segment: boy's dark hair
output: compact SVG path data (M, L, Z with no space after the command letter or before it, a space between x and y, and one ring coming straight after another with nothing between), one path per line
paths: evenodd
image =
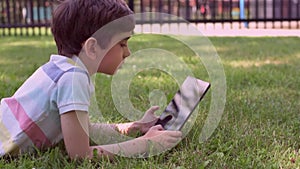
M133 13L129 8L126 3L122 0L64 0L61 4L60 3L53 13L51 30L55 40L58 51L58 54L70 57L74 55L78 55L82 48L82 44L89 38L97 31L104 26L109 23L125 16L132 15ZM118 27L119 31L123 31L124 32L133 30L134 26L134 21L126 24L123 20L123 24ZM99 45L103 48L108 47L103 44L108 42L107 37L100 37ZM113 31L115 33L119 32Z

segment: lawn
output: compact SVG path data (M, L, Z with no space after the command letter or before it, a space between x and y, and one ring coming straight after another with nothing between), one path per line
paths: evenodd
M0 158L0 168L146 168L175 168L179 169L190 168L276 168L293 169L300 166L300 76L300 38L294 37L262 37L258 38L242 37L213 37L209 39L215 48L223 65L226 78L226 102L224 111L219 124L207 141L199 142L199 138L212 101L212 89L200 104L198 115L192 128L185 138L176 147L169 151L159 155L143 159L117 157L112 163L106 159L75 161L68 159L62 145L55 148L32 155L26 154L15 158L10 157ZM11 96L17 89L37 68L48 60L50 54L57 52L52 37L1 37L0 42L0 98ZM168 102L177 89L177 85L174 79L168 72L153 68L148 68L141 71L137 71L132 78L129 89L129 100L136 109L144 112L150 105L157 104L162 106ZM137 51L147 48L156 48L171 52L176 55L178 59L186 64L194 76L207 80L211 80L207 67L200 62L198 57L185 45L166 36L148 35L146 36L135 36L129 41L134 59ZM104 75L97 75L95 78L97 107L107 122L119 122L126 121L118 111L118 107L114 103L112 89L114 78ZM99 120L96 114L91 114L92 120ZM126 73L126 63L125 68L121 68L120 73ZM197 41L197 38L190 37L190 41ZM178 67L177 73L181 72L182 68ZM156 97L155 92L159 94L157 98L151 98L152 96Z

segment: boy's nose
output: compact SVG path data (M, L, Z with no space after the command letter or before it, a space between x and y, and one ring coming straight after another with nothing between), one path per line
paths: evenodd
M127 47L124 52L124 57L123 55L124 59L130 56L131 54L131 52L129 48Z

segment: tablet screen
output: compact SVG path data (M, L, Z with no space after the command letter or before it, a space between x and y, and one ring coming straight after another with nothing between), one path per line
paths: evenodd
M160 124L167 130L181 130L181 129L203 97L211 85L207 82L188 76L183 83L180 88L165 109L156 124Z

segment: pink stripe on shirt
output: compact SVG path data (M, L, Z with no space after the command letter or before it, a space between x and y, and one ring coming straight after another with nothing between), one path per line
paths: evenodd
M6 104L7 104L11 111L14 115L24 133L26 133L28 137L29 137L36 147L41 148L45 146L49 147L50 145L51 147L51 143L50 141L45 134L37 124L29 117L24 109L20 103L14 98L7 98L9 99L5 99Z

